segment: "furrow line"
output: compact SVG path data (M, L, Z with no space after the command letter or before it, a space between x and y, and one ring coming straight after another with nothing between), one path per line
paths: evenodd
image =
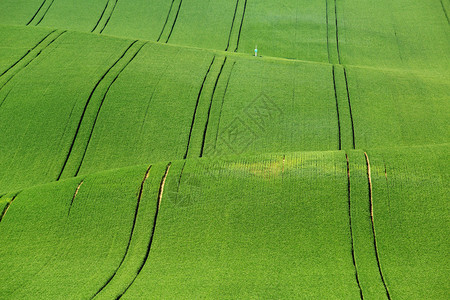
M43 15L40 19L36 24L35 26L39 25L46 15L47 14L49 10L52 6L54 2L54 0L52 0L52 1L48 7L47 8Z
M173 6L175 0L172 0L169 10L161 31L157 40L157 42L159 42L164 31L168 21L170 14L172 10Z
M336 35L336 44L338 59L338 63L341 64L341 59L339 45L339 40L338 27L338 23L337 6L337 0L334 0L335 15L335 19Z
M62 35L67 31L63 31L51 41L32 58L22 67L9 77L6 81L0 88L0 90L9 82L19 73L24 69L32 62L46 49L53 43ZM52 33L55 32L54 30Z
M244 5L244 7L242 17L240 24L240 26L238 34L237 42L236 47L234 51L235 52L237 52L239 46L241 34L243 24L245 16L247 3L247 0L245 0Z
M442 0L440 0L440 1L442 8L442 9L444 13L448 23L450 24L449 16L448 15Z
M150 165L147 169L143 179L141 183L138 195L133 222L128 242L126 247L125 252L119 264L113 273L108 279L105 283L91 298L92 299L100 293L111 281L116 275L118 271L124 262L129 250L134 232L140 204L144 187L145 182L149 176L149 172L150 172L152 166Z
M344 66L344 76L346 87L347 98L349 107L349 111L352 129L352 135L353 149L356 149L355 136L355 131L353 117L351 104L351 100L349 90L348 80L346 68Z
M225 57L224 61L221 66L220 70L216 79L212 93L210 103L209 105L207 117L203 134L200 155L199 157L202 157L204 149L207 131L209 122L210 116L213 100L218 83L219 80L221 76L222 72L227 60L227 57Z
M11 201L9 201L3 210L1 215L0 216L0 222L2 221L8 210L12 204L12 203L16 198L18 194L16 194L16 195L12 197Z
M148 259L150 253L153 240L155 232L157 220L159 212L161 202L164 189L165 182L171 165L170 161L167 166L164 174L161 180L159 189L154 218L153 226L148 246L143 260L134 278L133 279L125 289L116 299L120 299L127 291L134 282L139 275L146 263Z
M175 16L175 18L170 31L168 36L166 40L166 42L167 44L172 34L174 28L177 21L178 16L182 5L183 0L180 0L180 3L178 7L177 12Z
M216 149L219 132L220 122L221 119L224 102L225 96L227 92L229 84L234 67L236 63L236 61L234 61L232 66L230 72L226 85L222 98L221 106L219 112L218 123L216 133L215 141L214 145L214 149Z
M328 7L328 0L325 0L326 4L326 29L327 43L327 47L328 63L331 63L330 55L329 42L329 24Z
M95 126L100 112L103 104L109 91L111 87L115 82L123 71L134 59L138 54L143 47L148 43L146 42L141 45L129 61L122 68L107 87L106 91L103 96L96 114L93 125L90 132L89 137L84 150L81 161L79 165L75 174L75 176L77 176L80 170L86 154ZM133 42L133 44L138 41L137 40Z
M373 189L371 177L371 171L369 158L366 152L364 152L364 154L366 161L367 170L368 188L369 192L370 212L371 222L373 238L374 249L378 267L379 273L385 289L387 297L389 300L391 299L389 291L384 278L381 266L378 250L374 221L373 204Z
M115 10L118 0L116 0L111 11L111 12L108 17L104 25L100 31L100 34L104 31L110 20Z
M186 159L189 149L191 138L192 133L195 121L197 111L200 99L203 89L205 82L208 76L212 66L215 60L215 56L214 56L208 68L203 80L202 84L198 93L196 102L195 106L192 120L189 134L188 141L185 154L184 155L183 159Z
M108 6L110 2L110 0L108 0L106 3L106 4L98 20L97 21L96 25L94 27L91 31L92 32L94 32L98 26L105 13Z
M182 177L186 163L186 160L184 160L183 165L181 169L177 184L176 199L175 203L176 202L177 203L179 191L180 186Z
M70 215L71 209L76 196L77 196L78 193L80 188L84 181L85 180L81 180L81 181L77 187L75 192L71 200L71 201L68 212L68 216Z
M340 116L339 111L338 98L336 85L335 72L335 67L336 66L332 65L332 73L334 90L336 106L337 115L338 129L338 139L339 137L338 144L339 145L338 149L341 150L341 131Z
M26 25L27 26L32 22L42 8L47 0L44 0L41 4L37 11L35 13L30 20Z
M350 172L349 159L347 154L345 154L346 158L347 170L347 183L348 191L347 189L348 199L348 210L349 222L349 226L351 241L351 247L352 259L355 272L355 278L359 289L360 295L360 299L364 299L362 290L361 285L359 279L356 263L354 245L353 230L352 226L351 207L351 189Z
M225 51L228 51L229 46L232 33L233 29L236 16L238 8L239 2L239 0L237 0L236 3L235 9L232 21L231 28L230 28L228 40L227 45Z
M74 146L75 141L77 137L83 120L88 106L89 105L94 93L100 84L103 80L108 74L111 70L126 54L129 50L137 41L137 40L131 43L128 47L122 54L106 71L97 82L91 92L86 102L75 132L75 134L70 145L69 150L62 167L60 172L57 177L56 181L60 180L62 174L65 168L72 151Z

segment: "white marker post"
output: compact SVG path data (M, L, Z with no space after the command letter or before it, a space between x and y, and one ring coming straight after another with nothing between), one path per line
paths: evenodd
M254 49L255 53L255 57L257 57L257 54L258 50L256 45L255 47L255 51Z

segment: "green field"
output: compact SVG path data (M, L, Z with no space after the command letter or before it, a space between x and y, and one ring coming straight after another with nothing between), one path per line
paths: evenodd
M450 113L450 2L409 0L372 2L367 0L279 1L125 0L79 1L57 0L0 0L0 279L0 299L300 299L447 299L450 292L450 242L449 179Z

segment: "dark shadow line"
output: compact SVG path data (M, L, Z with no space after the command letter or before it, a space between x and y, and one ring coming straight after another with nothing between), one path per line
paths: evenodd
M220 122L222 114L223 107L225 98L228 88L231 77L236 61L234 61L232 66L230 72L225 89L223 94L222 99L221 105L219 113L218 122L216 133L215 141L214 145L214 149L216 149L217 142L219 133Z
M194 125L199 102L202 92L204 85L212 66L215 60L215 56L214 56L209 66L205 75L201 86L197 96L196 103L194 110L193 116L192 120L189 134L188 139L188 141L185 154L184 155L183 159L186 159L189 149L191 138L192 133Z
M440 1L442 8L442 9L444 13L448 23L450 23L449 17L446 10L444 5L442 1L443 0L440 0Z
M37 11L35 13L30 20L26 25L27 26L32 22L42 8L45 3L48 0L44 0L41 4Z
M104 31L110 20L115 10L118 0L116 0L110 14L103 27L100 31L100 34Z
M352 259L355 272L355 276L357 284L359 289L360 295L360 299L364 299L362 290L359 279L356 263L354 245L353 231L352 227L351 206L351 191L350 172L349 159L347 153L344 155L346 156L347 170L347 182L348 192L347 190L348 198L348 207L349 225L351 241L351 247Z
M329 24L328 7L328 0L325 0L326 4L326 26L327 44L327 48L328 62L331 63L330 55L329 42Z
M237 12L239 1L240 0L237 0L236 3L235 9L232 21L231 28L230 28L228 40L227 45L225 51L228 51L229 46L232 33Z
M183 0L180 0L180 4L179 4L175 18L170 31L168 36L166 40L166 42L167 44L171 36L175 26L180 10Z
M67 155L62 167L61 171L57 177L56 181L60 180L62 174L65 168L74 146L75 141L79 132L82 122L88 106L92 98L94 93L99 85L111 70L126 54L129 50L137 41L133 41L128 47L122 54L106 71L97 82L94 87L89 96L84 107L82 114L78 123L77 128Z
M352 131L352 135L353 149L356 149L355 134L354 122L353 117L351 104L351 100L349 92L349 88L347 74L345 66L344 68L344 76L345 80L347 97L349 108L350 117L351 121Z
M165 181L167 177L171 165L170 161L167 166L164 174L161 180L158 194L158 198L157 200L155 213L154 217L152 230L148 246L147 245L147 250L143 260L134 278L133 279L125 289L116 299L120 299L127 291L137 278L145 265L148 259L153 241L153 240L155 233L156 225L160 207L163 192Z
M208 110L207 117L203 134L200 155L199 157L202 157L203 155L206 137L208 127L213 100L218 83L219 80L221 76L222 72L227 60L227 57L225 57L224 61L222 64L214 85Z
M115 82L123 71L134 59L138 54L142 48L147 44L145 42L144 44L140 46L140 47L132 57L117 74L109 85L101 100L100 105L97 111L96 117L95 117L93 125L91 129L89 137L85 147L81 161L79 165L75 174L75 176L77 176L79 172L85 157L94 129L103 104L110 89ZM133 45L136 41L137 43L137 40L133 42Z
M52 1L48 7L47 8L43 15L40 19L36 24L35 26L39 25L46 15L47 14L49 10L52 6L54 2L54 0L52 0Z
M12 197L12 198L7 204L3 210L1 215L0 216L0 224L1 222L6 214L6 213L12 204L12 203L16 198L20 192L18 193Z
M241 21L239 29L238 37L236 47L234 51L235 52L237 52L239 46L241 34L242 29L245 16L247 3L247 0L245 0L244 5L244 7Z
M62 35L67 31L64 31L61 33L50 42L42 49L36 54L36 56L29 61L21 68L15 73L11 75L11 76L0 88L0 90L9 82L20 72L24 69L32 62L46 49Z
M157 42L159 42L164 31L168 21L170 14L172 10L173 6L175 0L172 0L168 13L165 20L164 24L157 40Z
M338 126L339 148L337 149L341 150L341 132L340 117L338 101L337 88L336 89L335 71L335 67L336 66L332 65L332 73L334 89L335 98L337 115Z
M338 57L338 63L341 64L341 59L340 55L339 42L338 25L337 9L337 5L336 0L334 0L335 12L335 18L336 36L336 45Z
M366 152L364 152L365 160L366 158L367 176L368 183L369 199L369 205L371 221L373 240L374 249L380 276L386 292L386 294L389 300L391 299L383 274L379 257L375 229L374 223L373 204L373 199L371 175L370 161Z
M135 211L133 222L128 242L126 247L125 252L119 264L113 273L104 284L91 298L92 299L98 295L111 281L116 275L118 271L124 262L129 250L134 232L140 204L145 183L145 182L149 176L149 173L151 169L152 165L150 165L147 169L143 179L141 183L136 206Z
M100 22L103 17L104 13L105 13L110 1L111 0L108 0L106 3L106 4L101 14L99 19L98 19L96 24L92 30L90 31L93 32L94 32L98 26Z

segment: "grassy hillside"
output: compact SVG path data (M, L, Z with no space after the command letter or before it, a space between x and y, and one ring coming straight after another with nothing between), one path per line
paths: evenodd
M88 1L46 0L1 0L0 5L0 253L0 299L153 299L248 299L446 299L449 293L448 228L449 131L450 50L449 1L388 1L347 0L299 1L104 0Z

